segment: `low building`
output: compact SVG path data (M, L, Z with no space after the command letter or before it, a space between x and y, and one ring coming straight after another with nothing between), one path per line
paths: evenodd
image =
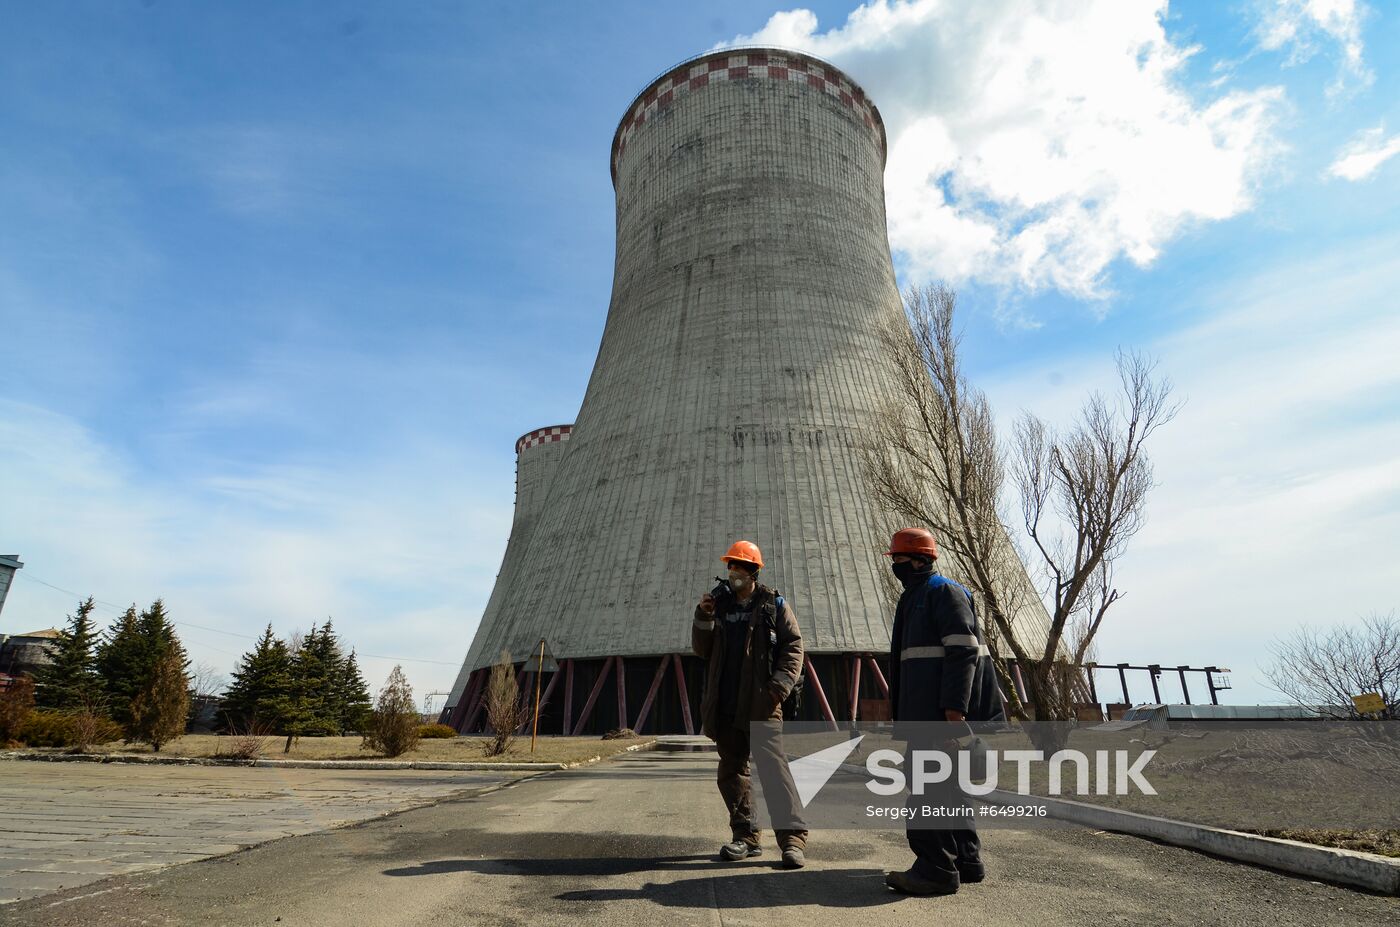
M51 654L62 632L56 627L17 635L0 636L0 672L12 676L27 674L32 675L39 667L48 665L52 662Z

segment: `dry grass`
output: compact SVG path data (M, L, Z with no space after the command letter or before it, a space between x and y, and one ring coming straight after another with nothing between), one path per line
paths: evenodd
M472 736L449 739L422 739L416 749L395 759L402 761L477 762L543 762L558 763L581 762L597 756L609 756L650 739L639 737L604 741L596 737L540 737L535 752L531 754L529 737L517 739L505 753L494 757L485 757L485 746L490 738ZM361 746L361 737L300 738L287 755L281 751L283 738L269 738L264 759L348 760L385 758ZM201 758L230 757L239 737L220 735L187 735L162 746L161 755ZM94 747L91 752L112 754L123 753L151 754L148 746L113 742Z
M1357 831L1306 829L1270 829L1256 832L1265 836L1315 844L1330 847L1371 853L1400 859L1400 830L1367 830Z

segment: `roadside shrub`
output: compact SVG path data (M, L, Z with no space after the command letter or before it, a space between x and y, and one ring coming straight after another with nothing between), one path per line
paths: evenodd
M397 757L417 747L420 722L412 691L400 666L395 666L384 688L380 691L370 730L363 735L363 746L389 757Z
M269 743L268 735L272 732L269 727L255 721L244 725L230 724L228 738L218 747L217 756L244 761L253 761L262 757Z
M601 736L603 740L623 739L636 737L636 732L629 728L611 729Z
M68 710L70 745L84 751L95 745L106 743L121 738L122 734L121 727L107 717L91 704L85 704L80 707Z
M450 726L445 724L436 723L421 725L418 730L418 737L425 739L448 739L458 737L458 732Z
M71 722L64 713L53 710L36 710L29 712L18 728L16 738L31 747L63 747L71 744Z
M18 739L20 729L33 708L35 687L32 679L27 676L19 676L11 681L9 685L0 695L0 745Z
M501 755L507 751L516 731L526 719L525 709L520 700L515 671L509 655L503 651L497 663L490 668L485 697L487 724L492 733L491 738L486 742L485 755L489 757Z
M86 711L70 712L47 710L31 711L17 732L17 739L32 747L58 747L85 746L120 739L122 735L121 728L111 720Z

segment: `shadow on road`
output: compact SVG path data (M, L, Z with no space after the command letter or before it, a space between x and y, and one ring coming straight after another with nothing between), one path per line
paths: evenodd
M831 908L864 908L896 903L903 899L883 885L883 869L860 869L839 871L770 872L739 875L711 876L660 883L647 883L636 889L587 889L562 893L555 896L558 900L585 902L628 900L647 900L662 906L691 908L708 906L710 898L724 910L812 905Z
M901 898L889 892L882 883L883 869L776 871L772 861L753 860L741 863L718 863L712 853L653 857L567 857L444 859L384 870L385 876L414 877L467 872L481 874L563 879L601 878L678 869L698 875L669 882L648 882L637 888L592 888L561 892L553 897L562 901L591 902L621 900L646 900L662 906L693 908L719 904L725 908L760 908L805 905L839 908L870 907L897 902Z
M684 864L715 860L713 854L653 857L529 858L517 859L444 859L412 866L384 870L385 875L399 877L419 876L461 872L474 872L493 875L575 876L611 876L679 867Z

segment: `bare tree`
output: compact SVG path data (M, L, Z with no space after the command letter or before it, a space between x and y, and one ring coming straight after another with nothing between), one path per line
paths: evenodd
M105 699L99 694L87 692L76 695L76 701L64 712L68 719L71 743L79 752L87 752L92 746L119 739L123 735L120 727L105 716Z
M1384 615L1374 613L1361 619L1360 625L1340 625L1324 632L1305 627L1271 644L1272 662L1263 670L1269 686L1296 705L1319 708L1336 718L1359 718L1350 696L1371 693L1379 694L1387 707L1381 716L1386 719L1400 719L1400 707L1396 703L1400 696L1400 620L1393 611Z
M1025 530L1038 557L1051 602L1051 621L1042 652L1027 677L1028 691L1037 707L1037 719L1055 722L1069 719L1083 684L1082 663L1109 609L1123 596L1113 583L1115 565L1145 521L1147 496L1153 485L1153 467L1144 449L1149 437L1176 415L1180 405L1171 402L1172 383L1156 376L1155 363L1139 354L1120 351L1116 360L1122 394L1113 402L1096 392L1084 404L1075 423L1060 434L1029 412L1015 425L1014 472ZM1069 651L1067 661L1061 658L1062 649Z
M997 438L993 414L985 395L969 383L960 366L958 335L953 327L957 296L951 288L942 284L910 289L906 295L906 321L895 318L880 328L880 340L898 375L899 395L884 406L873 422L863 458L866 481L876 499L897 519L929 528L953 562L954 575L974 592L984 623L984 635L1013 711L1019 713L1019 701L1007 667L1008 656L1024 663L1035 658L1018 627L1018 618L1043 609L1007 534L1000 506L1005 475L1004 456Z
M299 629L294 629L288 635L286 641L288 652L294 654L300 651L307 634L303 631Z
M195 700L206 699L217 695L226 688L227 681L225 676L217 670L215 666L207 662L202 661L193 665L187 672L189 679L189 687L191 698Z
M1037 721L1050 722L1046 746L1062 745L1076 702L1088 696L1082 665L1109 609L1122 596L1113 583L1113 566L1143 522L1153 471L1143 449L1147 439L1179 409L1170 403L1171 383L1155 377L1153 364L1136 354L1118 354L1123 399L1115 404L1095 393L1086 403L1077 421L1061 435L1030 414L1017 423L1011 454L1029 552L1025 559L1011 539L1002 505L1008 465L987 396L970 384L960 365L960 339L954 328L956 293L940 283L907 291L905 324L896 319L880 329L881 342L896 371L901 394L877 415L864 456L867 482L878 501L895 517L930 529L951 555L954 576L975 592L988 644L1013 712L1023 715L1006 667L1009 658L1018 662ZM1047 611L1028 575L1024 559L1039 561L1053 607Z
M514 667L508 654L503 651L498 660L491 668L485 697L486 720L494 736L486 745L486 756L496 756L505 752L518 729L527 716L525 707L521 702Z

